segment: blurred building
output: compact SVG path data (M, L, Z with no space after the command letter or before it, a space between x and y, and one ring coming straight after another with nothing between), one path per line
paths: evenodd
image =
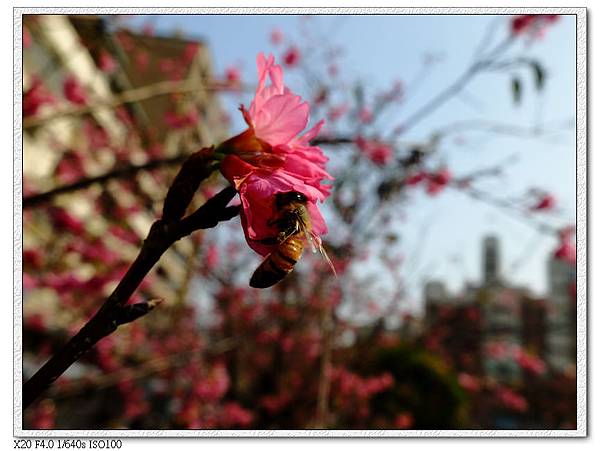
M425 287L425 321L427 330L426 335L439 330L446 332L440 345L443 352L450 356L453 364L457 370L483 374L503 383L517 383L523 376L522 370L516 359L511 357L519 350L524 350L541 358L547 353L546 338L547 329L545 301L532 296L526 288L513 286L503 278L502 272L500 244L496 236L484 237L482 244L482 279L480 284L467 284L460 295L455 296L448 293L444 284L438 281L428 283Z
M99 298L110 293L126 268L134 259L151 225L161 214L164 197L182 159L200 148L223 141L227 136L227 127L217 94L211 86L214 82L208 48L204 43L179 37L164 37L135 32L114 25L114 17L105 19L97 16L27 15L23 17L23 198L132 166L180 157L177 164L158 164L153 171L141 171L132 176L110 179L58 195L40 204L24 210L23 232L25 324L37 314L60 327L78 323L81 311L61 308L58 297L79 288L91 297ZM162 258L137 294L148 299L163 298L166 304L180 302L188 289L193 269L189 262L198 251L195 240L179 240Z
M556 258L552 255L548 261L548 282L549 286L548 307L548 327L546 336L548 355L548 361L552 369L561 372L574 368L576 359L576 323L577 325L575 288L576 274L576 266Z
M444 284L438 281L428 282L424 288L426 329L431 330L443 323L457 335L464 335L465 328L457 324L466 320L465 310L475 308L481 317L471 323L471 329L478 332L469 339L482 341L472 349L488 350L481 357L485 373L499 380L514 382L521 378L521 370L514 360L497 357L514 346L548 361L551 370L558 372L572 370L576 359L576 305L574 292L576 267L551 255L548 261L548 298L542 299L532 296L528 289L513 286L502 277L499 242L496 237L486 237L482 244L482 282L478 285L467 285L460 296L453 296L448 293ZM447 347L458 346L458 349L449 349L450 354L455 355L466 345L459 345L456 337L446 342Z

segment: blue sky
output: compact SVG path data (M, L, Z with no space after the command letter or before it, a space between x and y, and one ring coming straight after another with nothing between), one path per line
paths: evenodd
M387 88L398 78L407 84L407 101L388 118L390 128L400 123L421 105L451 83L472 59L478 45L491 22L498 27L493 41L498 42L506 35L507 17L482 16L319 16L310 18L311 30L318 29L321 38L340 45L345 50L340 66L347 81L362 80L368 89ZM416 248L420 248L419 258L411 263L409 283L413 298L418 299L423 281L434 278L444 280L456 291L466 281L479 281L481 237L489 233L498 234L502 245L502 267L505 278L543 294L546 286L546 261L557 240L540 234L525 223L498 209L473 200L459 192L449 190L432 199L415 190L407 218L401 229L403 248L409 257ZM547 69L547 84L541 95L535 94L530 74L523 71L524 94L521 106L515 107L510 94L509 77L505 74L485 74L475 79L460 98L454 99L401 137L408 141L427 139L432 130L462 120L484 119L527 127L539 124L566 122L575 118L575 18L565 16L540 40L531 43L525 39L513 50L521 50L529 57L539 57ZM556 226L575 222L575 131L574 126L545 138L527 139L496 135L462 134L463 145L451 139L440 149L440 162L446 162L457 176L513 158L504 178L491 180L481 187L499 197L520 197L531 187L545 188L556 196L560 213L539 217ZM153 23L158 33L182 32L185 36L203 39L210 48L215 72L222 73L227 66L241 63L244 81L253 82L256 78L254 60L257 52L274 52L277 57L282 51L269 42L269 32L277 26L292 41L301 43L307 38L301 26L307 20L297 16L155 16L134 19L133 24ZM421 79L423 57L428 54L441 58L434 69ZM241 100L248 104L249 97L230 99L226 104L237 118L234 108ZM299 89L300 80L291 73L285 79L293 89ZM419 86L411 91L411 84L417 80ZM238 121L233 127L243 128Z

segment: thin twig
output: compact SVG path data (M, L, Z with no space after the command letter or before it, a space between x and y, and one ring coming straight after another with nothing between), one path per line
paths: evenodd
M161 159L153 160L141 165L133 165L115 169L101 175L82 179L76 182L55 188L43 193L31 195L23 198L23 209L37 206L50 200L57 195L64 194L86 188L94 184L104 184L113 179L128 179L140 172L147 171L164 167L175 166L184 162L190 155L176 155L178 156Z
M124 104L138 102L156 97L177 93L193 92L202 89L209 91L222 91L230 88L229 84L214 82L209 85L204 84L196 80L172 81L168 80L125 91L106 100L101 100L82 106L68 106L61 109L42 116L25 118L23 122L23 128L26 129L42 125L51 121L62 118L84 115L89 113L99 108L114 108ZM236 90L242 89L237 87Z

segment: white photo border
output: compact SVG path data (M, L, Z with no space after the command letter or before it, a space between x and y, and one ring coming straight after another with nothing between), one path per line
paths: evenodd
M588 172L587 159L587 8L483 8L479 7L443 8L366 8L362 7L342 8L300 8L296 7L274 8L269 7L255 8L153 8L137 7L115 8L28 8L14 7L13 11L14 25L13 59L14 63L13 109L14 131L13 229L14 247L13 285L14 305L13 340L14 347L13 378L13 433L15 437L35 437L39 438L62 437L301 437L523 437L587 437L588 416L587 365L588 320L587 301L588 290L587 281L587 176ZM310 14L369 15L488 15L555 14L576 16L576 161L577 186L576 209L577 266L577 428L572 430L23 430L22 425L22 323L23 319L22 276L22 175L23 171L22 94L22 16L26 14L207 14L218 15L241 14L274 14L287 15Z

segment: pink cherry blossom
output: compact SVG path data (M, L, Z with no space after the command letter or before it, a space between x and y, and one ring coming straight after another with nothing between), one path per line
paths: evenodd
M165 114L165 121L169 127L176 129L180 129L184 128L193 127L197 124L199 119L199 115L198 111L194 107L188 111L183 113L179 113L172 111L167 111Z
M556 199L552 194L546 193L542 195L537 201L531 208L532 211L545 211L554 209L556 205Z
M33 76L30 88L23 94L23 115L24 117L36 115L41 107L46 104L51 104L55 102L54 97L47 88L41 78Z
M367 124L373 121L374 117L373 113L370 108L364 107L358 112L358 118L361 123L366 124Z
M200 47L200 45L196 42L190 42L185 46L182 58L183 62L187 65L189 65L193 60L197 54Z
M135 53L134 59L135 65L137 70L142 71L142 72L146 70L149 64L150 57L148 52L144 50L140 50Z
M500 401L506 408L519 412L525 412L528 408L528 404L526 399L511 389L506 387L499 387L496 392L496 395Z
M229 86L235 87L239 86L239 85L241 81L241 75L240 70L238 67L234 66L230 66L226 68L225 73L225 78Z
M86 104L87 100L87 96L83 87L75 76L71 75L64 80L63 87L63 93L66 99L72 103L78 105L82 105Z
M448 185L452 178L452 174L450 172L447 168L442 168L437 172L428 174L428 181L426 189L427 193L433 196L440 192Z
M516 354L515 359L520 366L525 370L535 375L540 375L545 372L546 368L544 361L537 356L528 353L521 349L519 349Z
M347 113L349 109L349 107L346 103L341 105L332 107L328 114L328 119L333 122L339 119Z
M276 64L272 55L267 58L261 53L257 59L259 81L255 96L247 111L242 105L241 110L249 129L219 146L217 150L226 154L221 165L221 172L239 191L242 207L241 219L246 238L251 248L262 255L268 255L274 248L257 242L275 236L278 232L270 222L276 215L274 198L277 193L294 191L305 194L313 232L317 237L327 232L326 224L317 207L317 201L324 201L329 194L330 186L322 183L326 179L332 179L325 169L325 164L328 160L319 147L310 144L322 128L324 121L319 121L314 127L300 135L309 123L309 105L283 85L282 67ZM267 77L271 83L267 86Z
M399 429L410 429L414 424L414 418L411 413L407 412L404 412L397 415L394 420L394 426Z
M108 74L112 73L117 69L117 64L114 58L106 51L102 50L98 58L98 66L100 70Z
M23 48L30 48L32 43L32 39L31 35L29 31L26 27L23 27L23 37L22 35L23 43Z
M359 136L356 141L356 144L361 152L375 164L381 166L388 164L393 155L393 152L390 146L377 140L367 140Z
M281 43L282 42L284 37L283 32L279 29L276 28L271 31L270 36L270 40L273 45L277 45Z
M250 425L253 419L252 413L248 410L241 407L238 403L232 402L226 402L223 407L223 421L226 426L237 426L246 427Z
M471 375L467 373L460 373L458 376L458 381L462 388L468 391L473 392L479 391L480 387L480 382L477 377Z
M294 46L291 46L285 53L283 57L285 65L291 68L296 66L299 63L300 59L300 52L298 48Z
M514 17L511 21L511 32L513 36L519 36L527 33L534 37L538 37L542 36L546 28L558 21L559 17L558 15L522 15Z

